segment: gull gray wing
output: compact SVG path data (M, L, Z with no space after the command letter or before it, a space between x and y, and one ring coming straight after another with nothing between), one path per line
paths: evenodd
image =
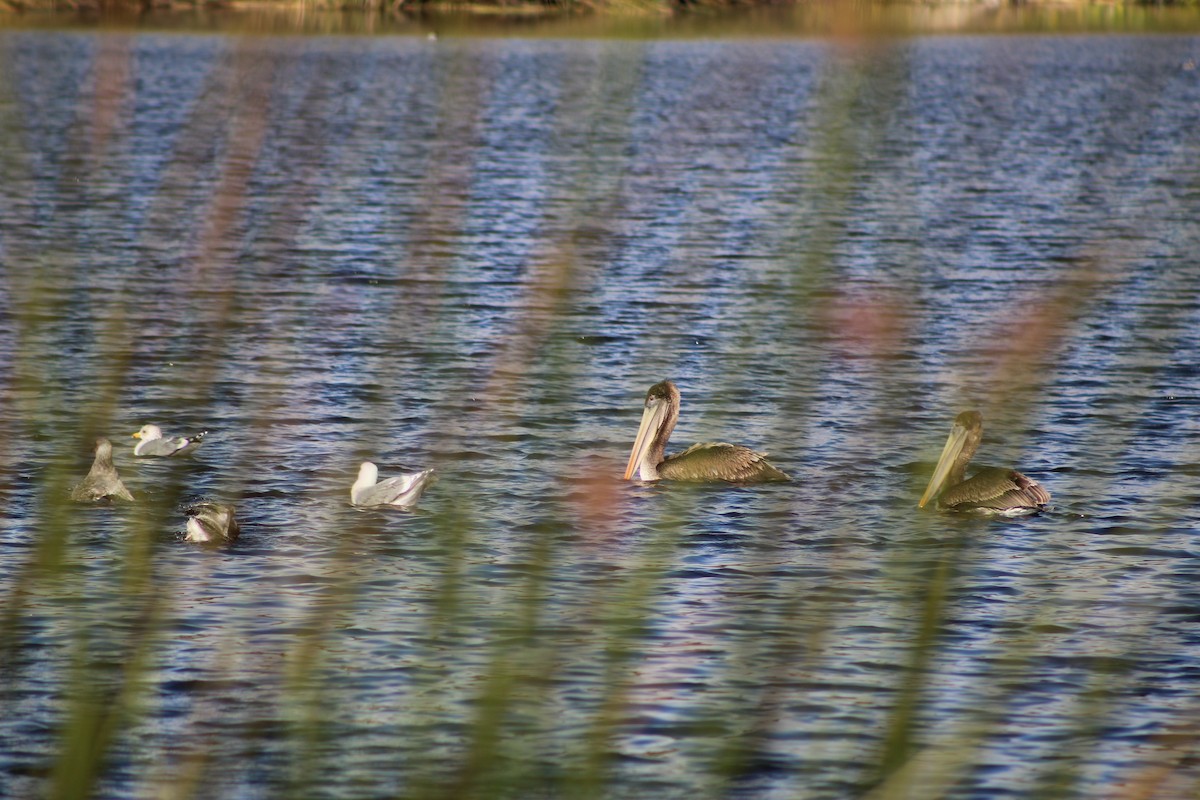
M199 443L206 435L207 431L189 436L176 436L147 439L143 439L134 449L134 455L142 457L168 457L184 450L191 446Z
M360 489L353 504L361 506L374 506L383 505L410 506L416 503L429 483L434 471L429 469L420 472L386 479L368 487Z

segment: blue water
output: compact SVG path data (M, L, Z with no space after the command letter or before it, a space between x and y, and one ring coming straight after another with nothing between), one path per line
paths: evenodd
M931 587L946 589L915 716L917 785L961 798L1029 797L1068 772L1085 797L1144 785L1164 767L1169 785L1196 786L1194 717L1200 673L1199 552L1200 399L1200 40L1189 37L949 37L870 42L806 40L604 41L3 33L0 42L0 597L20 614L20 645L0 695L0 796L42 793L71 707L70 665L86 632L89 671L103 687L139 640L123 577L147 540L161 625L137 716L117 738L98 795L147 797L197 774L216 797L422 795L572 795L588 733L608 732L602 796L842 798L864 794L908 674ZM756 487L650 486L619 481L649 385L669 377L681 387L684 407L673 445L724 439L767 450L794 483ZM955 414L972 406L986 419L980 463L1017 466L1052 492L1052 508L1024 521L986 521L915 509ZM412 513L353 510L347 491L365 457L387 474L433 466L441 478ZM139 503L56 511L64 487L87 471L95 434L117 442L117 466ZM232 548L212 551L182 543L181 503L200 496L236 503L244 534ZM471 734L494 674L517 676L498 742L497 773L470 773ZM144 423L212 433L190 456L135 462L129 435ZM65 575L28 587L25 568L51 530L66 531ZM312 630L320 634L318 692L294 681ZM720 765L740 746L750 748L727 786ZM616 704L611 730L598 723L605 703ZM320 732L304 751L306 719Z

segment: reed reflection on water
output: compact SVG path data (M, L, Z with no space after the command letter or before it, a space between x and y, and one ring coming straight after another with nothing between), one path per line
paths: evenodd
M1197 787L1196 396L1200 99L1194 38L920 39L874 43L308 39L0 33L0 264L2 574L0 795L438 796L708 796L809 797L1194 796ZM666 377L684 393L677 444L725 438L763 449L795 482L750 488L619 482L648 385ZM970 406L984 413L987 461L1020 467L1053 493L1048 513L1015 523L918 512L915 506L954 414ZM367 458L387 473L434 466L442 477L412 513L352 509L348 487ZM138 503L95 507L65 501L99 434L117 441L116 464ZM183 506L200 496L236 504L243 536L230 548L204 550L179 541ZM146 423L213 433L187 457L134 461L130 433Z

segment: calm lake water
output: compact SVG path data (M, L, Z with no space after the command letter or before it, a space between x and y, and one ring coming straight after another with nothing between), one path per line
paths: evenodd
M0 589L9 612L0 717L0 796L39 797L51 779L80 664L100 695L132 659L147 607L161 616L134 714L119 727L98 796L511 796L841 798L865 795L908 701L918 797L1089 796L1194 797L1200 712L1200 38L1127 36L681 41L258 37L10 32L0 34ZM795 482L747 488L620 482L648 386L667 377L684 393L674 446L724 439L763 449ZM1053 494L1046 514L1011 522L920 512L915 506L956 414L969 407L985 415L980 463L1018 466ZM351 509L347 491L364 457L388 474L434 466L441 478L413 513ZM95 435L109 435L136 504L90 507L58 502L89 465ZM181 502L200 496L236 502L244 534L230 549L207 550L180 542ZM135 462L129 435L145 423L211 435L191 456ZM66 531L62 573L36 581L26 568L53 530ZM148 563L154 586L128 603L130 564ZM589 779L581 753L598 741L613 758Z

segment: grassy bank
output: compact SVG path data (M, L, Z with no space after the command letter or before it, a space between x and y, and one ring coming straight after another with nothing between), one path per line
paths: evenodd
M0 0L0 28L92 27L292 35L542 36L575 38L810 37L900 36L951 33L1177 33L1200 30L1200 5L1194 0L1167 3L1050 1L1010 2L875 3L865 2L778 2L774 0L526 0L469 2L462 0L109 0Z
M995 11L1007 7L1072 8L1125 6L1196 7L1200 0L1097 2L1093 0L949 0L935 3L804 2L800 0L0 0L0 9L12 12L72 12L92 14L140 15L161 12L232 10L237 11L289 11L306 10L405 14L442 13L519 17L532 15L593 13L644 14L672 14L737 9L783 9L799 7L852 17L866 7L877 13L884 10L940 8Z

